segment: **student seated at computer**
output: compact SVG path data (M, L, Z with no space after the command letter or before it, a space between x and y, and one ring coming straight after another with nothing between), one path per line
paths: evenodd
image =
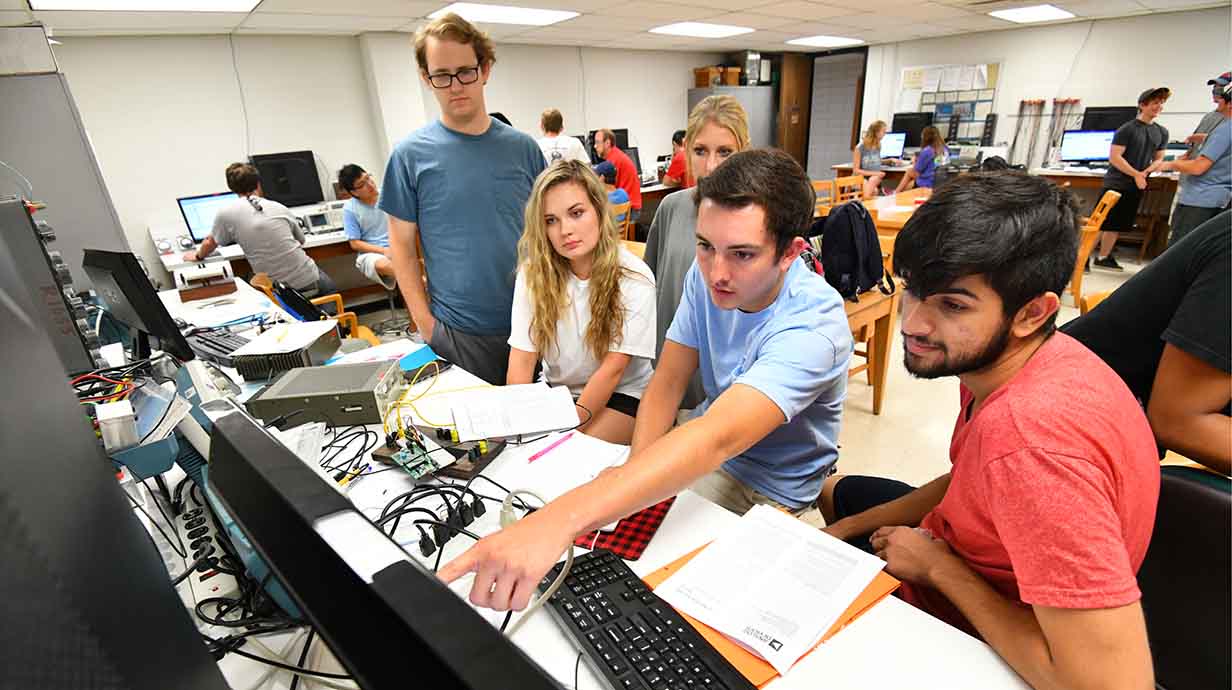
M641 185L637 169L631 158L616 145L615 134L609 129L602 129L595 132L594 139L594 150L600 158L613 164L617 174L616 184L623 189L629 195L631 206L631 222L636 223L639 219L642 206Z
M912 165L906 172L895 189L895 194L911 188L912 184L922 188L930 188L934 186L937 168L947 164L950 152L937 128L931 125L925 127L921 133L921 147Z
M1136 577L1151 539L1160 484L1159 467L1149 425L1133 395L1114 371L1079 342L1054 329L1060 297L1076 262L1078 210L1069 193L1038 177L1001 172L967 174L946 184L914 214L896 239L893 266L906 283L901 322L907 371L920 378L958 376L960 406L950 446L951 471L916 490L898 480L838 475L826 481L820 503L831 535L861 544L886 560L886 571L903 581L902 598L945 621L982 637L1034 688L1152 688L1152 664Z
M211 233L197 249L184 254L184 260L196 262L209 255L219 246L240 245L254 273L268 273L273 280L286 283L308 297L336 293L337 287L333 280L313 262L302 247L305 236L299 221L283 204L262 197L261 179L255 167L246 163L233 163L226 168L227 187L242 198L219 211L215 218Z
M737 153L699 182L696 263L687 276L684 296L653 377L640 406L630 459L481 542L439 571L447 583L469 572L477 573L469 597L474 604L497 609L524 609L540 580L574 538L691 487L729 509L742 513L754 504L771 504L796 513L809 509L837 457L837 440L852 343L841 296L798 258L807 243L798 233L812 222L815 197L806 173L788 154L778 150L756 150ZM708 398L699 416L673 429L677 409L689 378L700 366Z
M397 286L388 237L388 217L377 205L379 198L379 190L372 176L357 164L347 164L338 173L338 185L352 195L351 199L347 200L343 209L343 228L351 249L357 253L355 264L356 269L372 282L379 283L388 290L394 290Z
M876 120L868 127L861 140L853 150L853 175L862 175L866 177L863 189L863 197L867 199L876 196L880 191L880 187L886 173L882 170L881 142L886 133L887 125L884 121Z
M519 266L514 289L507 384L530 384L537 362L542 362L542 379L550 385L568 385L579 406L583 433L615 443L630 443L639 404L653 371L655 314L655 289L653 275L643 261L624 248L608 208L606 189L587 165L574 161L558 161L537 178L525 210L525 228L518 246Z
M617 172L614 165L607 160L594 167L594 172L603 182L606 189L609 204L618 205L631 202L626 191L616 185ZM628 212L614 216L614 220L619 224L623 223Z
M1160 449L1171 450L1225 475L1232 474L1232 291L1232 213L1226 211L1202 224L1124 283L1090 313L1066 324L1061 330L1086 345L1118 373L1144 407Z

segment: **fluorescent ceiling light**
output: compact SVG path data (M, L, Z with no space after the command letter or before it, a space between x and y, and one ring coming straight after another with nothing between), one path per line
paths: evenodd
M863 39L858 39L834 36L821 35L813 36L794 39L786 41L786 44L827 48L833 48L853 46L864 43Z
M702 38L724 38L754 32L753 28L698 22L680 22L653 28L648 31L651 33Z
M1067 19L1075 17L1073 13L1049 4L994 11L987 13L991 16L1016 23L1029 23Z
M529 8L510 6L457 2L434 12L427 16L432 20L449 13L454 13L471 22L536 26L546 26L577 17L579 12Z
M250 12L261 0L30 0L31 10L118 11L171 12Z

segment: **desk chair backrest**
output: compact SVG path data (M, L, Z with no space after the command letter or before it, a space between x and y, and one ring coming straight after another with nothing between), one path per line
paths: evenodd
M1092 227L1097 231L1100 229L1108 214L1122 196L1120 192L1111 190L1107 190L1100 199L1091 214L1088 218L1085 227Z
M834 205L835 193L834 180L812 180L811 183L815 193L816 199L817 207Z
M613 219L616 223L620 237L625 240L635 240L633 233L634 226L631 222L631 202L625 202L623 203L610 205L610 212Z
M861 175L851 175L853 176L839 177L834 180L835 196L835 202L840 204L853 200L863 200L863 195L864 177Z
M1082 285L1086 263L1098 239L1100 230L1109 212L1121 197L1120 193L1109 189L1103 195L1080 231L1079 245L1076 263L1071 279L1071 292L1075 306L1082 306Z
M1166 690L1232 688L1232 673L1228 653L1232 645L1229 622L1232 611L1229 584L1232 563L1232 494L1189 477L1165 473L1162 477L1160 495L1152 540L1138 577L1150 646L1154 662L1157 687Z
M368 327L360 325L356 314L345 310L341 295L335 293L312 299L305 298L301 293L283 283L273 281L267 273L257 273L250 280L250 284L259 289L294 318L300 321L318 320L328 318L337 318L343 336L362 339L373 346L381 344L379 339ZM327 304L333 307L333 315L320 307Z

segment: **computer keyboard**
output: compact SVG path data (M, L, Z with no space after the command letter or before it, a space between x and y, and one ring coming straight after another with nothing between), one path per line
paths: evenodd
M547 603L547 609L581 649L591 667L614 690L688 690L702 688L736 690L754 690L754 686L707 642L669 605L652 592L624 561L609 551L596 550L576 558L566 579ZM563 564L557 564L539 585L540 592L546 590L559 574Z
M204 331L186 336L190 347L197 356L207 361L226 367L233 367L232 353L239 348L248 343L250 339L222 330Z

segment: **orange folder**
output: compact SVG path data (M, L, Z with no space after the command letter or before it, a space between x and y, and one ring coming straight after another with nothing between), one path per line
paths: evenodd
M752 683L759 688L765 685L779 675L777 671L770 663L750 652L721 633L693 618L677 611L686 620L722 655ZM824 643L844 627L898 588L900 583L897 579L881 571L822 637L818 644ZM681 568L702 550L703 546L648 575L642 579L653 589Z

